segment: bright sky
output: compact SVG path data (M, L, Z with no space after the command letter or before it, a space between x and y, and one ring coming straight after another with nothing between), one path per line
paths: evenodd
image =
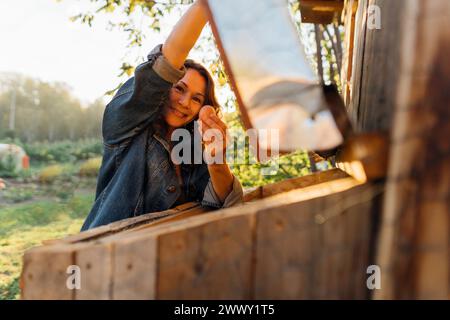
M0 0L0 72L17 72L49 82L58 81L66 82L73 90L73 94L86 104L100 97L107 91L116 87L120 82L118 76L123 57L130 50L126 48L127 40L127 35L119 31L106 31L107 23L112 15L101 15L96 17L92 28L78 22L70 22L69 17L90 8L90 0L63 0L59 3L55 0ZM162 34L148 34L142 49L134 48L131 54L135 56L144 56L156 44L161 43L170 31L170 24L177 20L172 18L162 24Z

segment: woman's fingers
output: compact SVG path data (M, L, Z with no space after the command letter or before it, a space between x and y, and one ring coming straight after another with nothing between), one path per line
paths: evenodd
M212 129L208 124L201 120L199 120L199 130L203 141L207 143L213 142L212 141L212 137L213 136L209 137L204 134L209 130Z
M213 115L208 118L210 119L218 126L224 131L228 130L227 129L227 127L225 123L216 115Z
M220 130L223 136L226 136L227 127L221 120L216 117L217 119L214 118L214 117L211 117L204 119L204 122L209 128L216 129Z
M214 142L216 142L225 141L225 145L227 140L226 132L225 132L219 127L217 125L211 126L206 122L201 120L198 120L199 124L199 131L202 137L202 140L206 142L208 144L212 142L214 136ZM213 129L219 131L219 135L217 135L217 131L208 131L211 130Z
M204 120L200 120L198 121L202 121L203 125L202 124L203 133L210 129L215 129L220 130L223 134L223 129L216 124L215 122L210 119L206 119Z

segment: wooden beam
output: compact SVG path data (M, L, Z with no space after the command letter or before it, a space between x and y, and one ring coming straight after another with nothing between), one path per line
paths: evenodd
M345 178L350 176L343 171L339 169L332 169L325 171L317 172L313 174L296 178L288 179L275 183L270 184L252 189L245 192L244 197L244 201L247 202L257 200L292 190L301 188L305 188L310 186Z
M375 185L362 185L345 191L290 204L285 204L278 207L267 207L258 212L256 228L256 260L255 275L254 299L366 299L368 294L365 282L365 272L369 258L369 245L371 234L369 230L372 219L372 201L379 191Z
M378 180L381 179L386 178L387 172L389 148L389 143L387 135L378 133L366 133L349 136L342 147L338 151L336 157L336 166L357 180L362 182Z
M403 0L383 2L385 12L392 12L394 19L399 19L400 26L398 30L390 30L390 36L398 42L397 47L390 49L401 53L401 63L394 69L397 74L398 89L393 110L392 141L381 232L379 240L378 262L382 271L382 289L375 292L375 298L386 299L448 299L450 295L450 146L447 139L450 135L450 114L448 105L450 80L450 18L450 2L445 0L422 1L418 0ZM404 4L402 12L391 11L398 2Z
M345 37L344 41L343 62L341 71L342 93L343 99L345 104L349 106L349 102L351 94L351 86L353 65L354 51L355 32L356 14L358 6L358 0L345 0L344 8L342 15L342 20L344 24L344 35Z
M136 228L142 225L146 225L159 223L162 221L166 221L178 218L183 215L189 216L193 212L200 214L207 211L201 207L199 203L193 202L189 202L171 209L160 212L153 212L136 217L122 220L92 229L70 236L60 239L43 240L43 245L49 245L67 243L75 243L83 241L90 241L126 230Z
M303 23L325 24L329 24L335 21L340 22L340 18L344 5L344 0L300 0L300 9Z

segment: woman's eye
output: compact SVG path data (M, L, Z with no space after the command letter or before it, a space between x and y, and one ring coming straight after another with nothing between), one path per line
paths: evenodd
M182 87L177 85L177 86L174 87L175 90L179 92L183 92L184 91Z
M192 99L194 100L194 101L200 104L202 102L200 98L196 97Z

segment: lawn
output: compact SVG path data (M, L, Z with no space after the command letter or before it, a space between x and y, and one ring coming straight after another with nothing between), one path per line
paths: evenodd
M62 163L52 162L42 163L35 161L33 167L27 171L3 177L6 183L6 189L0 191L0 300L9 299L18 299L20 294L19 285L19 279L22 266L22 259L24 251L41 244L43 240L62 238L68 235L78 233L85 218L89 212L94 199L96 178L101 158L96 157L87 160Z
M28 249L40 244L44 240L59 238L72 234L78 233L86 215L89 211L94 198L94 193L84 195L75 195L71 199L59 202L44 200L26 204L13 205L6 208L0 209L0 300L5 299L15 299L19 298L19 292L18 281L21 270L23 253Z

